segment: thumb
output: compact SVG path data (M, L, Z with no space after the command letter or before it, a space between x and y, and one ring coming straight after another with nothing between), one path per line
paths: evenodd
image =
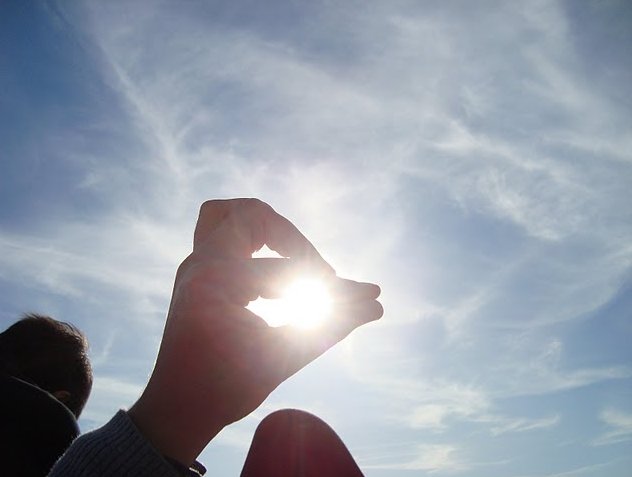
M269 329L268 337L272 342L268 348L272 351L269 356L268 368L273 374L277 385L310 363L346 337L357 328L367 323L380 319L383 314L383 306L373 298L365 298L349 301L335 303L331 318L318 329L305 330L289 325ZM369 288L374 295L376 286L371 284L359 284L363 287L354 287L356 293L366 293ZM348 282L343 286L349 286Z

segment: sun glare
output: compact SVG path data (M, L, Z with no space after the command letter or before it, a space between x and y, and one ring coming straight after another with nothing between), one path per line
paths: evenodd
M271 326L291 325L303 329L315 329L322 325L330 316L332 305L330 294L325 284L320 280L313 278L298 278L290 283L285 289L280 299L273 300L259 299L249 304L248 309L260 316Z

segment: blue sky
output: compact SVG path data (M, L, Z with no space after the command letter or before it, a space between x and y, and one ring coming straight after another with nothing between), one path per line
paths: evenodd
M177 265L188 253L199 203L208 198L254 196L265 200L296 223L342 275L382 285L385 318L361 330L282 386L253 415L222 432L200 456L214 475L238 475L256 423L279 407L298 407L318 413L340 433L368 477L437 475L509 477L629 476L632 468L632 128L632 9L627 1L429 1L128 1L26 2L5 0L0 6L0 318L3 328L24 311L40 311L75 323L89 335L96 376L94 392L80 424L85 431L103 424L118 408L132 405L152 368Z

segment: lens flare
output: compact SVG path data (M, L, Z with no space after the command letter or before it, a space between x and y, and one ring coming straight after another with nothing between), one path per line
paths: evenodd
M328 288L322 280L307 277L294 280L287 286L279 299L269 300L260 298L249 304L248 309L260 316L271 326L279 326L288 325L307 330L319 328L330 316L332 307L332 301Z

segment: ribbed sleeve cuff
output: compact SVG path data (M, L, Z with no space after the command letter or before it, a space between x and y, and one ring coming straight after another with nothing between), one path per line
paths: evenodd
M76 439L67 451L52 469L48 477L86 477L90 476L107 477L111 476L150 477L179 477L179 474L164 458L141 434L125 411L119 411L107 424L100 428Z

